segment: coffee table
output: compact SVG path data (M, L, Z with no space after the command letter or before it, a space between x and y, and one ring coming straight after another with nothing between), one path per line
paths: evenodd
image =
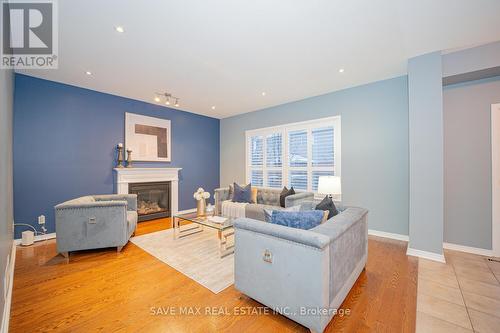
M222 223L218 223L210 221L210 217L205 216L201 217L196 216L196 213L191 213L187 214L182 214L174 215L173 220L173 227L174 231L173 235L174 239L178 239L184 237L203 231L205 226L217 230L218 233L220 257L222 258L230 254L234 253L234 241L232 245L228 245L228 237L233 236L234 232L233 224L235 219L233 218L228 218ZM191 223L194 226L185 227L181 229L180 224L183 220Z

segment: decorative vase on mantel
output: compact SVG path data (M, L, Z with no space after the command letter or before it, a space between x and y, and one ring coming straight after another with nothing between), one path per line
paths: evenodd
M122 168L124 167L122 163L123 163L124 159L123 145L122 143L118 143L117 147L116 145L117 152L118 150L117 164L117 168Z
M204 189L200 187L193 195L194 199L197 200L197 215L198 217L202 217L206 215L206 199L210 198L210 193L205 191Z
M127 168L131 168L132 166L132 150L130 149L125 150L127 151L127 158L126 162L127 162L126 166Z

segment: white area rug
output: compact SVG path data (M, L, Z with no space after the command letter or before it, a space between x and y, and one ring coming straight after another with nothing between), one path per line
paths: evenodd
M132 242L153 256L202 285L216 294L228 287L234 283L234 255L232 254L220 259L219 249L219 245L216 231L208 228L202 232L198 233L174 240L173 237L173 229L165 230L131 238Z

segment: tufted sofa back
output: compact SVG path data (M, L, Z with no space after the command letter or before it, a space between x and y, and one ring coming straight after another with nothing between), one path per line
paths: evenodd
M257 197L257 203L260 204L276 206L280 206L280 197L281 189L270 189L258 188Z

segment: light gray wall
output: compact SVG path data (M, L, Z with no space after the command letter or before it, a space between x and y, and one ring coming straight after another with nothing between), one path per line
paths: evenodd
M445 173L444 177L445 191L444 240L451 243L487 249L491 249L491 223L492 219L491 184L491 104L500 103L500 77L448 86L443 90L444 108L444 159Z
M0 69L0 316L2 316L4 309L4 286L3 282L7 260L11 252L13 240L13 204L12 173L12 148L13 92L13 82L14 78L11 70L6 70Z
M444 208L443 207L443 139L442 63L440 51L409 59L408 63L409 117L409 164L410 168L409 179L410 192L409 217L409 234L410 238L409 245L412 249L442 254Z
M258 111L223 119L220 126L221 185L225 186L234 181L245 182L245 130L253 129L337 115L341 115L342 137L342 179L343 199L345 204L362 206L369 209L369 229L408 235L408 111L407 78L403 76L285 104Z
M500 41L483 45L467 49L445 54L442 57L442 76L447 77L466 73L473 72L495 67L500 66Z

